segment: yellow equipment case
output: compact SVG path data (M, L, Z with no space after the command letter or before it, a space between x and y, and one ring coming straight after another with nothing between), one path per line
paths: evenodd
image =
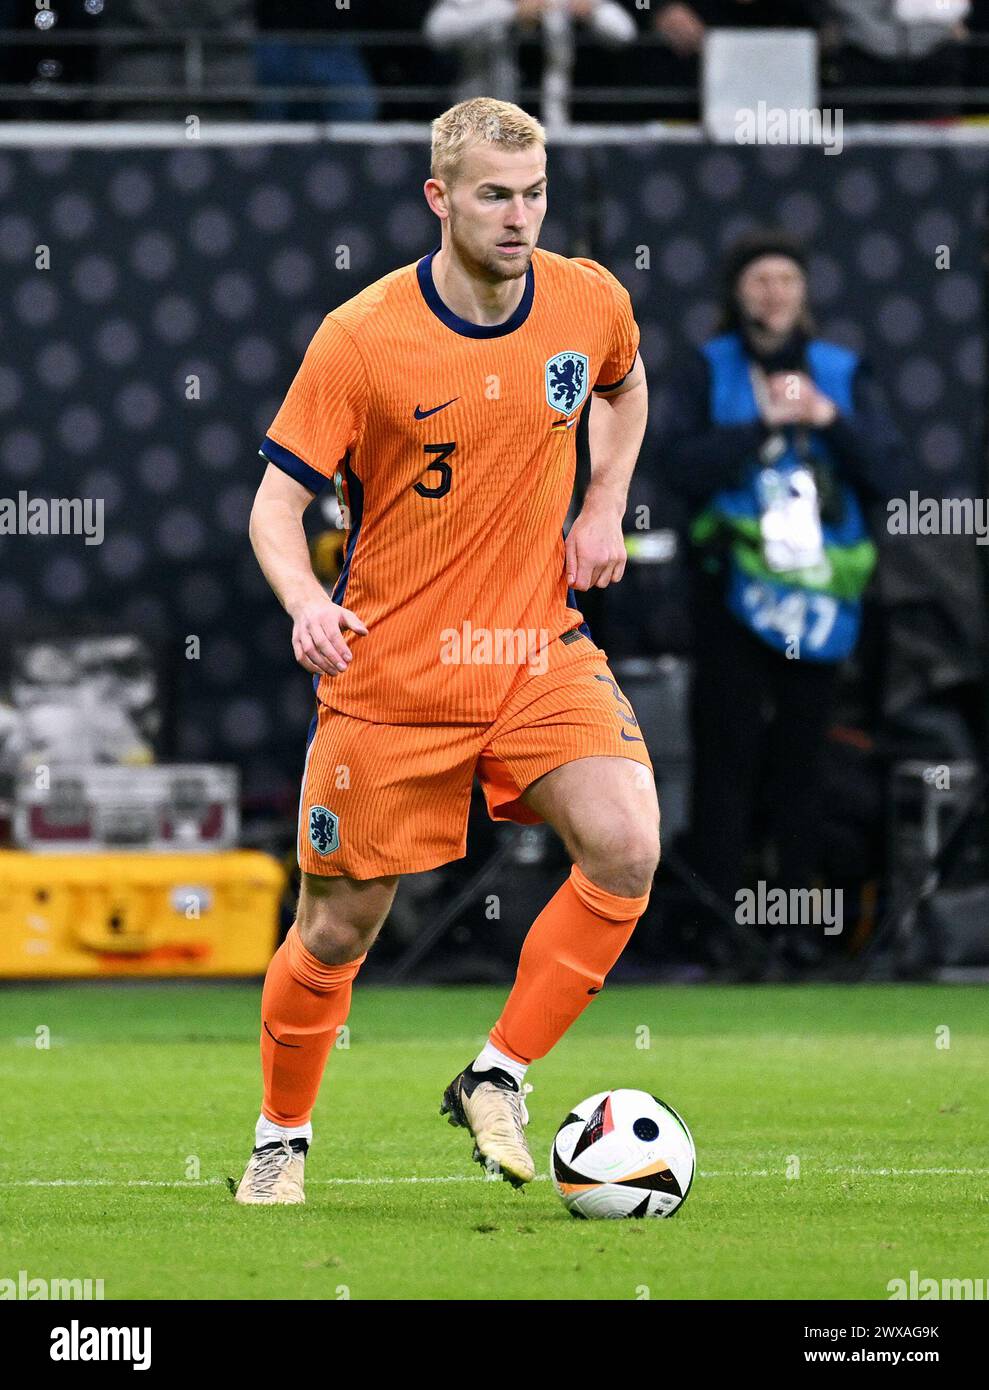
M235 851L192 854L44 854L0 850L0 977L27 978L196 976L262 975L277 944L279 901L285 885L285 872L278 862L260 851Z

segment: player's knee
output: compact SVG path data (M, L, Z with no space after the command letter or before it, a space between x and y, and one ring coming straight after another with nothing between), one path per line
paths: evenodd
M638 856L629 854L616 868L615 875L618 886L611 889L617 896L634 898L642 896L650 892L659 857L657 844L656 854L644 852Z
M297 917L296 925L302 942L306 949L320 961L329 965L344 964L356 959L369 949L377 932L377 928L370 930L338 919L331 914L317 911Z
M379 904L373 901L355 901L334 891L330 883L312 883L304 877L296 918L296 927L303 945L319 960L327 964L344 964L357 958L370 948L379 931L383 918Z
M649 892L660 858L659 826L653 827L633 822L621 827L619 832L599 843L587 857L588 867L581 866L590 878L611 893L624 897L639 897Z

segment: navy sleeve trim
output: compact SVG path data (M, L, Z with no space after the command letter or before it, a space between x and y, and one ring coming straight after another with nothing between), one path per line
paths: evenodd
M615 391L625 383L631 374L638 356L638 349L629 367L625 374L620 378L613 382L605 384L599 383L593 387L593 391L598 392L608 392Z
M331 481L292 452L269 437L266 437L260 450L259 454L315 494L322 492Z
M631 372L625 374L622 378L612 383L606 384L597 384L592 388L594 392L610 392L615 390L624 384Z

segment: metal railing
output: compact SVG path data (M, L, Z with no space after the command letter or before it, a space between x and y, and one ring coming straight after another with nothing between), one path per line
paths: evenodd
M256 81L219 86L206 79L209 57L230 50L252 61L258 47L269 45L432 51L420 30L261 30L239 26L224 32L197 29L155 30L128 28L13 30L3 31L4 50L34 49L43 54L38 65L59 64L58 51L82 48L104 55L109 52L131 50L181 58L182 84L128 85L102 81L66 82L42 72L25 83L0 82L0 104L50 105L54 110L69 103L107 105L140 103L172 108L186 104L251 106L274 102L296 104L358 101L372 92L381 102L423 107L423 115L450 98L450 83L369 83L365 85L308 84L270 85ZM821 84L829 105L882 107L909 106L928 110L933 119L944 109L989 113L989 86L858 86ZM589 106L633 106L692 107L699 101L696 83L686 77L681 85L570 86L567 102L578 111ZM522 85L517 96L523 104L545 99L545 86ZM636 42L643 49L667 49L659 34L644 34ZM968 44L971 49L989 49L989 34L970 34ZM578 49L598 47L592 38L578 31L571 39ZM540 37L521 35L518 47L541 46Z

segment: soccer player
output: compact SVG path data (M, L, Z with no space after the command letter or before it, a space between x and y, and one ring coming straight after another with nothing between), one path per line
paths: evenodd
M629 294L596 262L536 249L546 205L545 135L540 123L513 104L480 97L454 106L434 121L426 200L441 224L441 244L429 256L385 276L324 317L260 451L268 463L253 508L249 532L259 563L290 618L295 659L314 676L316 699L300 796L298 851L302 880L296 921L268 967L262 998L263 1103L250 1160L236 1196L246 1204L301 1203L313 1108L331 1047L348 1016L353 981L389 910L400 877L464 857L472 779L479 776L491 819L552 825L573 860L570 875L535 920L524 943L514 984L485 1047L446 1088L440 1112L472 1133L477 1161L517 1186L535 1177L524 1129L527 1066L550 1050L598 992L646 907L659 854L659 813L650 757L634 713L590 635L572 593L620 581L626 557L622 526L628 487L646 424L647 392ZM303 526L304 509L333 480L349 528L342 571L330 598L312 573ZM575 475L575 426L588 399L591 476L580 514L563 536Z

